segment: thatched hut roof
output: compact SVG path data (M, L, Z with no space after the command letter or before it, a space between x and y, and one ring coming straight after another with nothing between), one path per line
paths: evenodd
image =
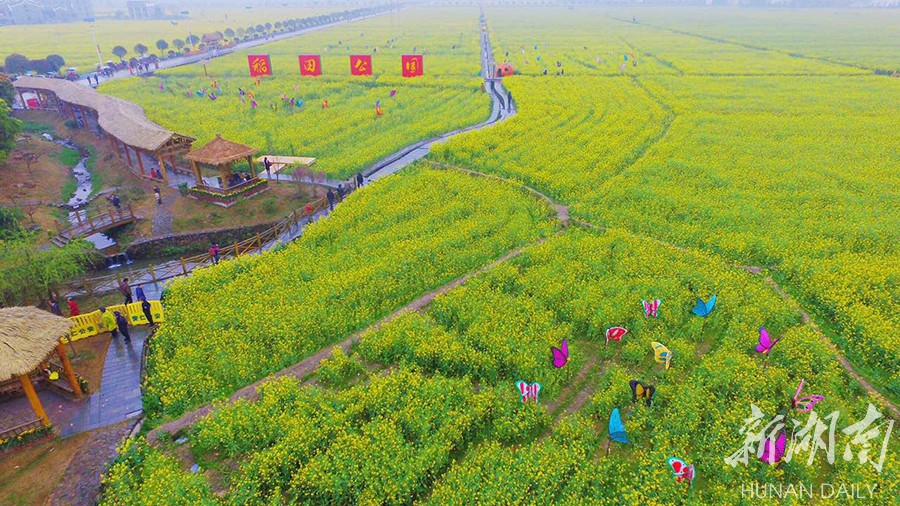
M200 148L195 149L188 153L185 158L201 163L213 165L222 165L232 161L249 157L255 155L258 150L247 146L224 139L219 133L213 140Z
M57 79L25 76L18 79L12 84L23 91L39 89L52 92L62 101L95 110L98 115L98 123L102 129L128 145L149 151L155 151L164 145L176 134L150 121L140 106L128 101L96 92L93 88L65 80Z
M9 308L0 308L0 381L32 372L55 349L60 338L66 335L73 325L72 321L34 307L13 307Z

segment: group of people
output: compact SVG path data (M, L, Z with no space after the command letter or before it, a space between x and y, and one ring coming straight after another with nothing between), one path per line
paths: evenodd
M106 307L100 307L102 325L111 333L112 338L117 338L120 332L126 342L130 342L129 322L127 317L119 311L108 311ZM134 291L141 304L142 311L150 327L155 327L151 305L141 287L137 287ZM124 297L124 302L126 306L133 303L132 289L128 278L124 278L118 285L118 290ZM81 314L77 301L68 296L67 300L70 316L77 316ZM63 316L58 301L54 298L49 301L51 312L58 316Z
M329 211L333 211L334 205L338 202L342 201L348 192L342 183L340 183L335 190L329 188L326 194L326 196L329 206ZM365 181L364 177L361 172L356 174L355 179L356 190L360 188L364 185ZM310 214L311 209L311 205L307 204L307 214Z

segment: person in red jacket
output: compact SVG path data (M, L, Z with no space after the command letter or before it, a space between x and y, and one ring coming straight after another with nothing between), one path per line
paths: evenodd
M72 316L76 316L80 314L79 306L78 305L76 301L71 298L67 299L71 317Z

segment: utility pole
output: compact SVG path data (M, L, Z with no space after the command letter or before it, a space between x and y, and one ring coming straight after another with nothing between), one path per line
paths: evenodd
M98 60L98 69L103 67L101 51L96 39L94 31L94 26L93 24L90 26L91 30L91 36L97 52Z

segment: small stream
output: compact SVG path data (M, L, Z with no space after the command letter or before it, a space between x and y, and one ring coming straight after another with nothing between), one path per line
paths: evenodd
M74 209L68 214L68 221L73 224L77 223L80 216L83 220L87 214L86 208L92 191L92 177L86 166L89 156L77 145L68 140L54 139L48 134L44 134L44 139L51 140L61 146L79 151L82 155L80 161L72 169L77 185L74 193L66 203ZM84 238L89 242L99 251L116 245L115 240L102 233L98 233Z

